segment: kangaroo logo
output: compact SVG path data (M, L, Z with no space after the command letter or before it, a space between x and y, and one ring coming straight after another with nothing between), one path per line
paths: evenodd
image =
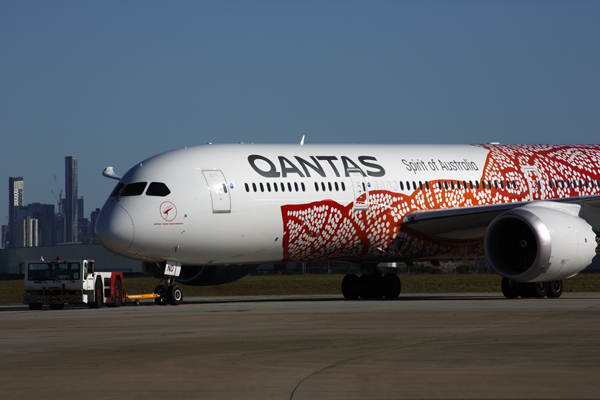
M163 202L160 207L160 214L163 219L168 222L172 221L176 218L177 214L177 210L174 204L168 201L167 202Z

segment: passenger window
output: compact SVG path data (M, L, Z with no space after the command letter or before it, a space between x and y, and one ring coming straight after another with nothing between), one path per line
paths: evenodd
M121 193L121 196L137 196L142 194L147 184L146 182L138 182L136 183L127 184Z
M430 190L430 187L427 181L426 180L425 185L427 190Z
M455 181L450 181L451 189L454 190L455 189L454 182Z
M259 184L261 192L264 192L264 186L262 182L260 183Z
M305 186L303 182L301 184L302 191L305 192Z
M287 183L288 191L290 192L292 191L292 187L290 182Z
M249 186L246 182L245 185L246 192L249 192L250 191Z
M252 183L253 191L256 192L257 192L257 188L255 183Z
M276 183L274 183L273 186L274 191L277 192L278 192L278 184Z
M553 184L551 180L548 181L549 185L549 188L552 189L553 189Z
M285 192L285 185L282 181L280 184L280 187L282 192Z
M319 187L317 182L314 183L315 189L317 192L319 191Z
M341 186L343 191L347 190L345 188L345 183L343 182L341 182Z
M268 192L271 192L271 187L270 183L266 183L266 185Z
M478 190L479 190L480 186L479 188L479 182L477 181L475 181L475 185Z
M484 189L486 189L485 183L486 182L482 180L481 183L482 189L486 190Z
M321 185L322 191L326 191L325 183L323 182L321 182Z
M297 182L295 182L294 185L295 191L298 192L299 190L299 188Z
M420 190L423 190L423 185L421 181L419 181L419 186Z
M412 182L413 188L413 190L417 190L416 182L414 181Z
M473 184L473 182L471 181L469 181L469 185L471 190L473 190L474 189Z
M116 186L112 193L111 193L110 197L117 197L115 196L121 195L120 194L122 190L125 186L123 183L119 182Z
M502 180L500 182L501 189L504 189L504 184Z
M328 185L329 191L333 191L332 185L331 182L328 182Z
M151 196L153 196L164 197L171 193L167 186L163 183L159 182L151 182L146 192L146 195ZM246 188L248 192L249 190L248 185L246 183Z
M438 186L439 190L442 190L442 186L441 181L438 181Z
M461 186L460 181L457 181L456 183L456 187L457 189L461 189Z
M449 188L447 182L448 181L444 181L444 186L447 191Z
M402 190L404 190L404 186L402 181L399 181L399 184L400 190L404 191Z
M339 186L337 182L335 182L334 187L335 185L335 190L338 191L339 191Z

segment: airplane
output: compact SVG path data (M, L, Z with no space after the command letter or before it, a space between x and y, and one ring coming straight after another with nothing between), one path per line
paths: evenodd
M506 298L557 298L562 294L563 282L589 266L596 253L596 234L600 229L600 145L502 145L497 143L464 145L307 145L299 144L209 144L162 152L135 165L121 177L110 166L102 174L119 182L102 207L94 230L101 245L118 255L142 261L143 272L164 278L166 284L157 286L157 303L178 305L183 297L180 285L213 285L233 282L253 272L260 264L336 260L357 262L362 275L346 274L340 288L345 299L397 299L402 287L397 274L379 272L379 263L473 259L486 259L502 277L500 288Z

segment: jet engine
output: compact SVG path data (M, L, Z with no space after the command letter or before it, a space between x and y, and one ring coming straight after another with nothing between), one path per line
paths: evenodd
M240 265L218 266L182 266L180 275L174 279L179 283L192 286L211 286L234 282L252 273L260 265L257 264L253 265ZM143 263L143 269L144 273L161 277L164 270L164 263Z
M580 205L549 202L536 202L506 212L494 219L488 227L484 239L485 254L493 268L504 277L521 282L544 282L569 278L587 267L596 253L596 236L591 227L585 220L579 217Z

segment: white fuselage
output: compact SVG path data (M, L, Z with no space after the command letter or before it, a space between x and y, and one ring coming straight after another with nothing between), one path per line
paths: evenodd
M128 196L124 193L109 197L102 209L95 229L102 245L122 256L150 262L175 261L187 265L255 264L272 262L329 259L405 260L453 255L482 256L482 243L437 243L428 238L414 236L402 226L403 217L415 210L453 208L578 196L598 193L597 187L586 183L598 179L598 169L581 166L600 153L595 146L579 147L455 145L271 145L234 144L198 146L171 151L151 157L130 169L120 180L119 185L140 184L141 191ZM585 179L586 187L555 187L548 182L560 175L564 179ZM165 184L169 193L165 195L160 186L155 195L148 195L149 187L141 184ZM563 166L576 164L575 175Z

